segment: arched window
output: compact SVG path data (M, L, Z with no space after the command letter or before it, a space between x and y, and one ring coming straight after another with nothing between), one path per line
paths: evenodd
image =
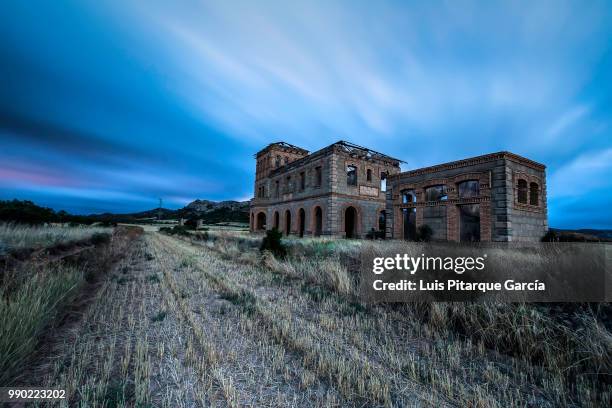
M386 192L386 183L387 175L385 172L381 172L380 181L380 191L382 192Z
M354 186L358 185L357 184L357 167L352 165L348 165L346 169L347 175L347 185Z
M529 204L532 205L537 206L539 203L539 187L537 183L533 182L531 184L530 182L529 197Z
M527 181L523 179L519 179L517 183L517 201L520 203L527 204L527 196L528 194Z
M366 174L366 179L369 183L370 182L372 181L372 171L371 169L367 169Z
M444 201L448 198L446 189L446 185L434 185L436 186L431 186L425 189L425 201Z
M416 203L416 195L414 190L410 189L408 190L402 190L401 195L402 203L405 204L412 203Z
M384 232L386 229L386 212L383 210L379 212L378 226L380 231Z
M457 184L459 198L470 198L479 196L479 180L466 180Z
M316 168L315 166L315 187L321 187L322 183L322 168L321 166L317 166Z

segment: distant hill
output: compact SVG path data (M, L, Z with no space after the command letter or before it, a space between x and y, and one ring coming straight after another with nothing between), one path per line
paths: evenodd
M176 210L164 209L153 209L136 213L120 214L98 214L89 216L101 221L128 222L134 222L157 218L161 211L161 220L186 219L201 219L205 223L234 222L238 222L249 223L249 201L240 202L238 201L224 201L218 202L207 200L195 200L184 207Z
M196 200L184 207L176 210L166 209L153 209L140 212L119 214L107 213L84 215L72 215L62 210L57 212L49 208L39 206L30 201L12 200L0 201L0 221L33 224L39 224L53 222L71 222L87 224L95 222L110 223L122 222L127 223L142 222L148 219L156 219L161 211L161 220L186 219L202 219L204 223L235 222L249 223L249 201L240 202L236 201L224 201L218 202L206 200Z
M182 209L176 211L179 218L192 219L192 218L201 219L206 223L231 222L238 222L249 223L249 201L240 202L236 201L225 201L217 202L206 200L195 200Z
M570 230L564 229L550 228L550 232L556 234L558 239L562 241L579 242L583 241L588 242L595 242L599 241L608 242L612 242L612 230L596 229L584 229Z

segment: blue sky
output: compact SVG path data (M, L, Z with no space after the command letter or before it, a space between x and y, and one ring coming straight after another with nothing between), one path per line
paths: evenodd
M161 196L168 207L179 207L194 199L248 199L253 194L254 164L252 154L270 142L282 140L313 150L343 138L406 160L404 170L501 150L509 150L548 165L549 225L568 228L585 227L612 228L612 6L607 1L505 1L423 1L419 2L323 1L40 1L36 3L8 0L0 16L0 198L21 198L79 213L124 212L154 208Z

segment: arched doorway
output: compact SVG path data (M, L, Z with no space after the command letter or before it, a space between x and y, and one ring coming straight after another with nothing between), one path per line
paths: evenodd
M298 212L298 226L299 236L300 238L304 236L305 228L305 212L303 208L300 208Z
M291 214L290 210L286 210L285 215L285 235L289 236L291 232Z
M316 206L314 213L314 235L317 237L321 236L322 232L322 219L323 219L322 215L322 211L321 207Z
M416 240L416 208L402 208L403 220L403 239L412 241Z
M346 238L356 238L357 230L357 211L354 207L350 206L345 210L345 234Z
M273 221L273 228L277 230L281 229L280 228L279 213L278 211L275 211Z
M256 229L260 231L266 229L266 215L264 212L260 212L257 216L257 225Z
M386 214L385 210L381 210L379 213L378 224L379 233L379 237L384 239L385 238L386 226Z
M459 205L460 221L460 242L476 242L480 241L480 208L479 204Z

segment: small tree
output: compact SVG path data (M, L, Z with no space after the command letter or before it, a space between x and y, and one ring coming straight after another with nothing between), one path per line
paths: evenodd
M417 230L417 240L420 241L425 242L429 242L433 235L433 231L432 229L429 225L425 224L420 226Z
M266 235L263 239L260 247L260 251L264 251L267 250L271 252L276 256L282 258L286 256L287 252L286 246L282 242L282 233L275 228L267 231Z
M542 237L541 241L544 242L558 242L559 240L559 235L556 231L552 230L548 230L546 234Z

